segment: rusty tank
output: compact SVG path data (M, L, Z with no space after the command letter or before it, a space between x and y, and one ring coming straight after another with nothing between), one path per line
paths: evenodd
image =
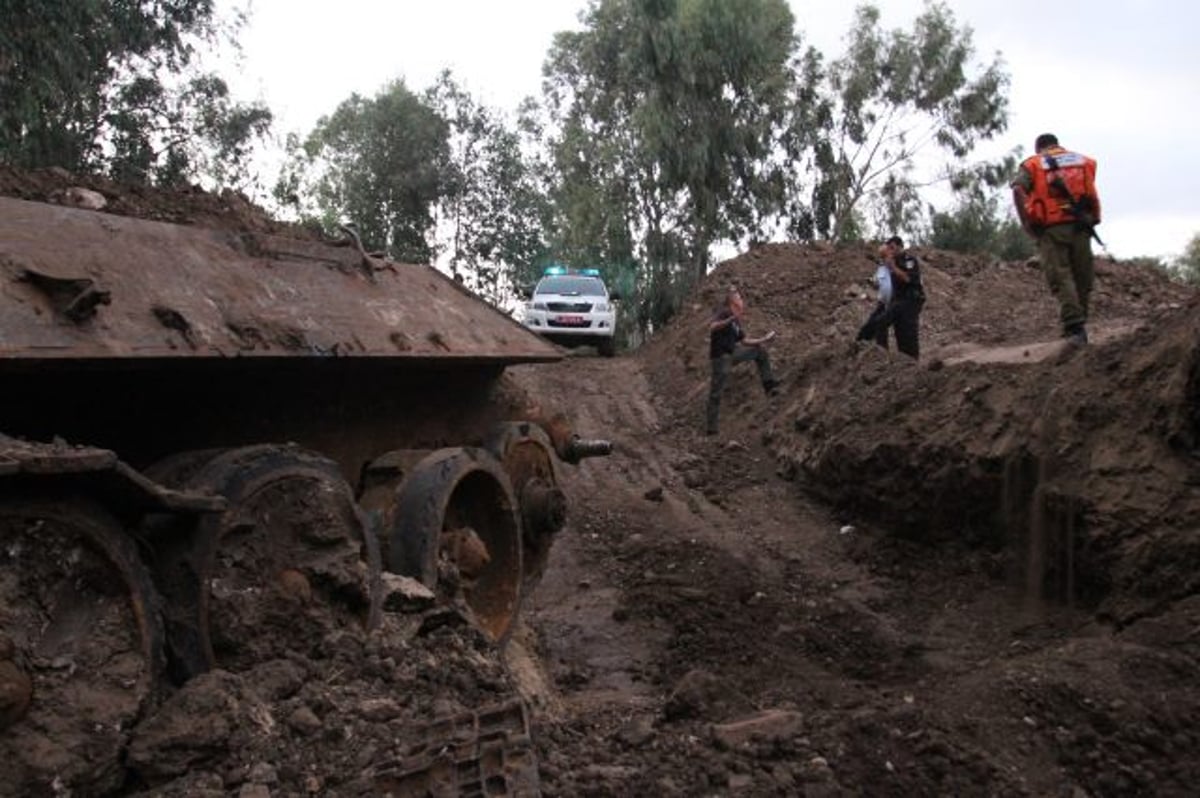
M342 623L373 627L389 584L407 576L459 607L492 639L502 644L514 626L523 594L536 579L567 510L556 476L560 463L609 452L607 442L580 438L562 416L549 418L507 396L499 378L508 365L556 362L559 352L431 267L392 263L364 251L352 231L340 242L175 224L0 196L0 741L0 757L16 764L31 748L56 766L54 787L80 794L105 793L121 780L114 768L127 729L164 690L215 667L239 669L276 653L257 631L268 613L294 613L295 635L307 634L304 607L319 605ZM55 750L62 729L89 724L88 750ZM18 770L18 789L47 790L40 773ZM275 596L279 601L245 601L250 594Z

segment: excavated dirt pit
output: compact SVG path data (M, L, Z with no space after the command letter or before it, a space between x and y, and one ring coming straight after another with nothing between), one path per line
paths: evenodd
M1056 310L1035 267L923 251L927 292L920 363L851 340L871 306L869 249L767 245L718 267L679 316L640 351L613 359L571 357L553 366L511 368L506 382L541 406L565 409L582 435L613 439L614 455L560 469L571 512L508 651L502 655L453 608L438 608L414 586L390 582L379 635L348 624L236 672L215 671L171 691L131 729L121 759L122 795L424 795L448 784L490 784L513 795L1189 795L1200 773L1200 693L1194 677L1200 656L1198 508L1197 299L1194 292L1129 264L1101 260L1093 306L1093 346L1070 352L1057 343ZM784 386L778 397L764 397L749 367L736 368L723 402L721 435L701 435L708 376L705 319L728 281L742 285L751 334L775 328L772 356Z

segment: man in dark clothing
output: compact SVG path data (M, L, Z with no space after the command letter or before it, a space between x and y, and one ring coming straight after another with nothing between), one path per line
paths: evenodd
M764 390L771 396L777 393L779 384L772 374L769 356L764 345L774 337L774 332L752 339L745 338L742 322L744 303L737 288L731 287L727 292L724 302L714 314L709 324L710 336L711 380L706 412L706 432L710 435L717 434L720 399L732 365L741 362L754 361Z
M888 329L894 329L897 347L900 352L915 359L919 358L919 319L925 300L925 296L921 282L920 265L917 258L905 250L903 240L897 235L887 240L881 248L882 263L888 268L892 289L891 301L875 328L875 341L881 346L888 348Z

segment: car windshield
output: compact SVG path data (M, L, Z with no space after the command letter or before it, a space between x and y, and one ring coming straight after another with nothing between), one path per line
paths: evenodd
M539 295L546 294L552 294L578 296L606 296L606 292L602 281L597 278L588 276L556 276L543 278L538 285L535 293Z

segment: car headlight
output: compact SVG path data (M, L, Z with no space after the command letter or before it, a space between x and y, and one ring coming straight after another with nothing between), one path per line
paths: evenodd
M542 302L536 302L532 304L532 309L541 311L545 311L548 309L546 303Z
M594 304L593 309L594 312L609 312L609 307L608 303L604 302L598 302Z

